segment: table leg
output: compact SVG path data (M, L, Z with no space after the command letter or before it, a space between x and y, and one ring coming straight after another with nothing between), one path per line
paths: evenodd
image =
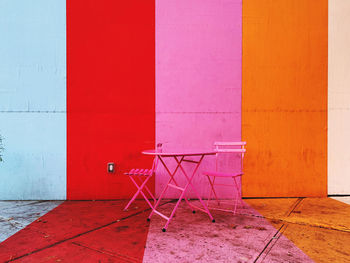
M194 172L192 174L189 178L184 168L182 167L181 162L180 160L180 162L175 158L179 165L181 170L187 179L188 180L188 184L186 185L186 189L188 185L192 185L191 186L198 198L200 202L204 208L205 212L208 214L210 219L214 222L215 222L215 220L212 216L208 208L202 200L198 192L197 193L197 189L193 186L192 181L193 178L198 169L200 164L204 157L204 155L201 155L201 157L195 168Z
M177 171L179 167L179 165L178 164L173 173L170 172L162 158L159 156L157 156L165 168L168 173L169 173L170 177L169 181L168 181L166 186L161 193L158 199L149 216L147 220L150 221L151 218L154 213L154 212L157 208L159 206L160 202L169 186L168 186L174 178L173 178ZM183 157L182 156L181 161L185 158ZM174 182L177 184L175 181Z
M178 183L177 183L175 179L175 175L179 167L180 167L179 162L180 162L181 164L184 159L184 156L181 157L179 161L176 156L173 156L173 157L176 161L177 162L177 166L174 172L175 173L171 173L170 171L163 160L164 159L160 159L162 163L169 175L170 175L171 179L168 183L167 185L173 181L174 181L175 185L179 187L180 187ZM186 193L185 192L184 199L185 201L192 211L193 212L195 211L189 202L186 197Z
M196 173L205 155L201 155L201 157L196 166L191 176L189 177L184 169L181 164L183 161L185 156L181 156L180 160L175 156L171 156L176 160L177 165L173 173L170 172L163 159L159 156L157 156L170 176L166 186L161 193L147 220L149 221L153 214L156 213L167 220L167 222L162 230L165 232L177 209L183 198L185 197L187 189L190 185L195 192L200 202L204 208L204 211L208 214L210 219L215 222L209 210L200 197L196 189L192 184L192 180ZM182 192L176 204L171 213L170 217L167 217L156 210L160 202L169 186L169 185L173 180L176 185ZM174 177L179 168L181 169L187 180L186 184L182 190L177 183ZM193 206L189 203L187 199L185 198L186 203L188 204L193 212Z
M186 203L192 211L194 214L195 212L195 211L193 207L188 200L186 196L186 192L184 196L183 200L184 199ZM183 161L184 159L184 155L180 160L180 162L176 156L173 156L177 163L177 167L178 166L180 167L179 163L181 164ZM173 178L173 180L178 187L179 185L175 180L175 178Z
M178 200L174 208L173 209L169 218L163 229L163 232L165 232L168 226L176 211L184 196L189 185L188 183L187 183Z

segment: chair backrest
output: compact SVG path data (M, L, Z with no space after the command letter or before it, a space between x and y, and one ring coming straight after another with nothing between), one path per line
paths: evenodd
M237 142L214 142L215 149L216 153L216 157L218 157L218 154L223 153L237 153L241 154L241 172L243 169L243 161L244 155L246 151L245 147L246 143L245 141L241 141ZM218 158L216 158L216 170L218 170Z
M157 156L154 157L156 158L154 158L151 170L154 171L155 171L158 165L158 161L159 161ZM158 143L156 146L156 150L159 152L162 152L162 145L163 145L162 143Z

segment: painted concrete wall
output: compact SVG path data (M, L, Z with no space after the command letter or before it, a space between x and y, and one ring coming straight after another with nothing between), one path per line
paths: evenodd
M342 0L329 0L329 36L328 41L329 45L328 56L329 65L328 70L328 194L350 194L350 102L350 33L349 29L350 25L350 2Z
M66 191L66 85L65 12L65 1L55 0L50 1L42 0L30 1L20 0L0 1L0 133L3 138L3 145L5 149L3 155L4 162L0 164L0 200L17 199L66 199Z
M272 197L277 196L327 196L327 84L328 0L280 0L276 1L262 0L244 0L243 5L243 33L242 134L243 138L249 143L249 152L246 156L245 164L245 173L243 181L243 191L246 196Z
M221 0L217 1L205 0L156 0L156 142L164 144L164 149L213 149L213 141L233 141L241 139L241 46L242 7L241 0ZM156 179L156 193L163 189L168 177L160 166ZM198 176L194 182L201 190L201 195L206 196L208 183L204 176ZM213 158L207 158L202 165L202 169L213 169ZM169 191L166 197L177 196L176 190L173 192ZM185 166L193 166L192 163ZM228 193L225 189L222 193ZM179 180L180 184L185 181Z
M154 130L156 130L156 141L164 143L164 149L211 148L214 141L241 140L242 16L242 0L157 0L155 8L153 1L129 1L123 4L110 0L86 2L82 1L70 1L68 28L71 38L68 43L69 105L68 135L71 199L117 198L130 196L134 189L127 178L119 176L124 171L135 166L150 166L150 158L139 155L142 149L154 147ZM243 6L243 139L248 141L248 149L243 194L247 196L324 196L327 191L327 111L328 117L328 194L350 194L349 138L350 98L349 85L350 37L348 33L350 3L340 0L329 0L329 71L328 110L327 102L327 0L244 0ZM0 199L64 199L66 195L66 15L65 0L35 1L14 0L0 2L0 132L5 150L3 154L4 162L0 164ZM161 168L157 177L157 192L162 189L168 177ZM117 163L117 174L112 177L106 173L106 164L109 160ZM205 197L208 184L204 178L198 177L195 181ZM213 169L213 158L207 158L201 169ZM223 169L237 168L236 161L231 168L226 161L222 163ZM156 64L156 88L154 91L154 64ZM154 113L155 97L156 101L156 123ZM134 124L143 127L135 129Z

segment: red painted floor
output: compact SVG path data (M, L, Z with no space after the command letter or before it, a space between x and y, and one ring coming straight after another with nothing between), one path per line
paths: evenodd
M148 214L143 212L148 209L144 201L136 201L132 209L126 212L122 211L127 201L67 201L62 204L0 244L0 262L8 262L12 261L21 262L142 262L149 224L146 219Z

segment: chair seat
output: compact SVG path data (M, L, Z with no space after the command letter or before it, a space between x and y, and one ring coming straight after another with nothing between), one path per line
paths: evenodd
M203 175L204 174L205 175L219 177L236 177L241 176L244 174L242 173L225 173L221 172L209 171L204 171Z
M125 173L125 175L131 175L146 176L151 176L153 174L153 170L151 169L131 169L130 171Z

